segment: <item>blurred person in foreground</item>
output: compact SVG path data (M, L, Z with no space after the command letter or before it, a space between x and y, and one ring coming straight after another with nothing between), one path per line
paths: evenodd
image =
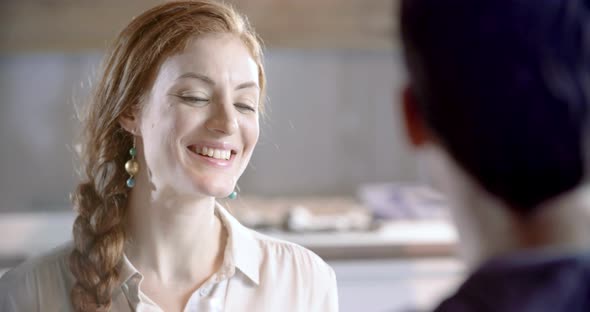
M568 311L590 311L590 135L589 131L590 81L590 0L403 0L401 7L401 31L410 82L403 95L403 106L409 140L425 155L434 182L450 197L453 218L459 232L461 252L468 264L470 275L454 294L440 304L435 311L512 311L517 312Z
M85 129L83 180L74 194L74 203L78 215L74 225L72 242L28 261L4 275L0 281L0 311L319 311L337 311L336 279L333 270L316 255L300 246L264 236L241 225L216 199L231 196L239 178L247 166L259 136L259 117L264 108L265 80L260 42L244 18L229 6L213 1L179 1L162 4L134 18L116 39L107 57L84 123Z

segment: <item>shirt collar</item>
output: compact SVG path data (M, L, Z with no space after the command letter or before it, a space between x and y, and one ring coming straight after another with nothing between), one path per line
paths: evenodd
M228 233L228 237L226 249L224 256L224 267L236 267L253 282L257 285L259 284L259 267L262 260L262 255L260 247L252 231L244 226L236 219L220 204L216 202L216 211L223 223ZM120 269L119 285L127 284L135 275L140 283L144 276L137 270L124 254Z
M262 258L262 253L257 240L254 236L254 232L244 226L236 219L220 204L216 202L216 210L225 226L228 233L228 239L225 257L229 261L233 262L233 264L253 282L257 285L259 284L259 269Z
M122 291L128 299L130 303L135 307L140 302L140 298L139 285L143 279L143 275L137 270L129 260L126 255L124 255L120 265L119 279L119 283L120 287L116 288L113 293L113 298L117 297Z
M141 279L143 279L143 275L137 270L129 260L126 255L123 255L123 258L121 263L119 279L119 284L124 284L128 282L133 276L137 275L141 277Z

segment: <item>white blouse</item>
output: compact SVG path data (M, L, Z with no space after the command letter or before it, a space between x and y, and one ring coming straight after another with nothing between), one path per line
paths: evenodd
M199 311L306 311L338 311L337 289L334 271L314 253L296 244L274 239L251 230L242 225L221 206L217 205L216 210L228 232L228 237L222 268L192 294L184 310L194 312ZM74 245L70 242L43 255L29 260L3 275L0 279L0 311L6 312L19 311L73 311L70 301L70 291L75 281L68 267L67 260ZM122 263L120 285L115 289L112 296L112 311L163 311L141 291L142 276L125 256Z

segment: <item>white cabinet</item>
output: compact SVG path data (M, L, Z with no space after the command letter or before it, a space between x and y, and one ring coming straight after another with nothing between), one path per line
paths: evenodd
M423 311L429 311L443 298L452 293L463 279L463 265L457 260L450 258L413 259L394 259L351 261L339 261L329 262L336 272L338 282L340 311L345 312Z

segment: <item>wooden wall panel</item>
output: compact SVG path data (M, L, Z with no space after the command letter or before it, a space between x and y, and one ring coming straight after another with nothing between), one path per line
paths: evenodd
M391 48L395 31L393 17L397 0L234 0L229 1L249 17L251 22L262 37L268 47L293 48L343 48L377 50ZM116 34L132 17L161 2L156 0L19 0L0 0L0 52L31 51L67 51L103 49Z

